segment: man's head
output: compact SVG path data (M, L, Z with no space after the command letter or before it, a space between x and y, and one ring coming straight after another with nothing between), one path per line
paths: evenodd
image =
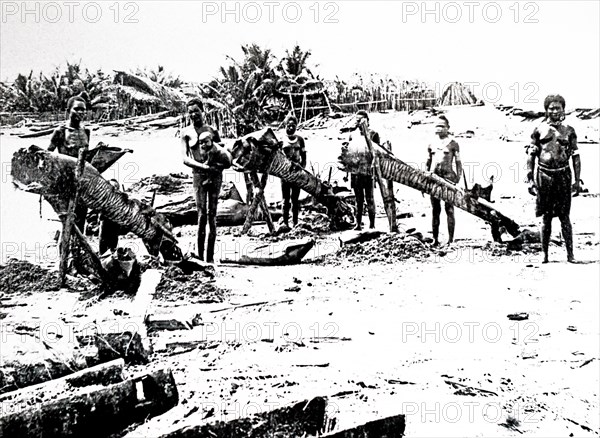
M69 118L73 121L79 122L85 119L87 107L86 106L86 102L83 97L79 96L73 96L68 100L67 105L67 111Z
M285 125L286 133L291 136L292 134L293 136L297 129L298 120L294 115L290 115L286 118L285 123Z
M435 123L435 133L442 138L448 135L448 131L450 126L448 120L444 115L440 115L437 119Z
M203 124L203 115L204 109L203 102L198 98L191 98L187 103L187 107L188 113L190 118L194 124Z
M365 123L367 127L369 124L369 117L367 112L363 110L359 110L356 114L357 124Z
M201 148L205 150L210 150L213 146L213 140L212 135L211 133L206 131L199 135L199 143Z
M566 103L564 98L560 95L550 95L545 98L544 103L544 107L546 114L547 118L552 122L560 122L564 120L565 110Z

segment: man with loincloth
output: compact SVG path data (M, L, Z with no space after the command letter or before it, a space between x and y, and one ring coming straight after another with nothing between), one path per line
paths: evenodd
M203 124L202 111L202 102L198 99L192 99L188 104L188 112L193 124L182 132L182 149L183 163L193 169L193 185L198 213L197 249L199 258L204 261L204 245L206 233L206 226L208 220L209 230L208 243L206 253L206 261L210 263L214 262L214 249L216 238L216 226L217 204L222 182L222 171L230 167L232 159L229 153L222 147L216 144L220 139L218 133L212 128Z
M82 123L86 116L86 102L83 97L75 96L69 99L67 103L67 111L69 118L68 124L60 127L54 131L50 141L49 151L56 151L61 154L66 155L78 159L79 149L84 149L84 154L89 150L90 130L84 127ZM84 203L79 200L75 208L75 219L74 223L81 232L85 233L85 224L87 213L87 208Z
M307 161L307 157L305 147L305 140L300 136L296 134L298 121L295 116L291 115L286 118L285 127L287 136L284 139L282 148L284 153L289 160L305 168ZM281 180L281 186L283 201L283 221L285 226L289 227L289 217L290 205L292 209L292 217L294 226L298 225L299 207L299 200L300 188Z
M557 216L561 223L562 233L565 241L568 262L574 263L572 226L570 220L571 196L571 170L568 162L572 158L575 180L573 189L577 195L580 190L580 177L581 165L575 130L570 126L562 124L565 116L565 99L559 95L548 95L544 102L546 117L531 135L532 141L527 149L528 155L528 173L529 193L536 196L536 217L542 216L542 247L544 255L543 263L547 263L552 219ZM533 179L536 158L538 162L536 180Z
M357 210L356 211L356 225L355 230L362 230L362 219L364 202L366 201L369 220L369 229L375 228L375 215L376 211L373 191L374 187L374 183L372 165L373 158L369 150L367 155L369 171L369 174L355 173L351 173L351 185L355 194ZM369 129L369 117L367 112L363 110L359 110L356 115L357 126L364 125L368 133L371 142L379 145L381 140L379 135L376 131Z
M430 171L453 184L459 183L461 177L463 172L458 143L449 134L449 120L443 115L438 117L435 127L435 133L439 138L428 146L428 158L426 164L426 170ZM434 242L435 246L439 245L439 232L441 208L441 201L431 196L432 214L432 227ZM452 244L454 237L455 223L454 208L453 204L445 203L445 209L447 217L448 229L448 244ZM456 162L456 172L453 168L453 162Z

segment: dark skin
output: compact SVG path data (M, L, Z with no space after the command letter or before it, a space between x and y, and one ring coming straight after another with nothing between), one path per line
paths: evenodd
M453 172L452 165L455 160L456 166L457 181L462 177L462 162L458 150L453 150L443 154L443 159L437 163L434 167L442 170L447 170ZM432 198L432 229L435 247L440 244L438 239L439 232L441 209L441 203L439 200ZM445 202L445 209L447 217L449 239L448 244L453 243L455 227L454 205ZM449 128L444 120L440 120L436 125L436 134L443 143L449 138ZM431 171L434 156L430 154L426 163L426 167L427 171ZM449 181L455 184L455 181Z
M283 220L285 224L289 226L289 212L291 206L292 214L293 224L297 226L299 213L299 204L298 200L300 192L300 189L289 185L285 183L282 183L283 207ZM307 159L304 144L304 139L300 136L296 135L297 122L292 119L287 121L286 126L286 132L288 139L287 144L293 146L300 148L295 150L299 153L300 162L298 164L305 168ZM295 156L293 159L297 160L298 156ZM284 152L286 147L284 143Z
M356 225L354 229L359 231L362 230L362 215L364 202L366 201L369 218L369 229L375 229L375 202L373 192L373 185L369 187L355 187L353 188L355 195L357 205L356 220ZM368 118L361 114L356 114L356 122L357 126L363 125L368 133L369 126L369 122Z
M561 152L563 148L555 147L553 138L542 150L539 155L530 154L527 161L528 171L527 177L529 186L528 190L531 195L537 195L537 188L534 179L534 174L536 159L537 157L538 163L549 168L554 168L568 165L568 157L565 157ZM570 263L576 263L573 251L573 247L572 224L568 213L563 213L558 216L561 223L561 229L565 242L567 253L567 261ZM560 132L568 128L561 124L564 119L564 108L560 102L555 101L550 103L547 110L547 117L550 128ZM549 246L551 234L551 226L553 217L551 213L545 213L542 217L542 249L544 254L543 263L548 263ZM575 192L574 197L580 192L580 183L581 163L579 154L571 155L575 179L574 188ZM576 143L576 137L573 130L571 141Z
M217 165L211 166L197 161L188 155L191 146L188 138L182 136L181 150L182 152L183 162L186 166L203 171L219 171L223 169ZM201 109L196 105L192 105L188 107L188 114L193 123L193 126L197 134L200 134L200 129L204 123ZM207 151L213 147L211 140L210 145L201 145L201 148Z
M69 127L73 130L65 130L64 136L65 134L64 143L68 144L73 132L81 128L82 121L84 121L86 117L86 106L84 102L80 101L75 101L72 106L69 112ZM72 151L65 148L59 131L55 131L51 139L49 148L47 149L50 151L58 150L58 152L77 158L77 151ZM86 129L85 131L88 141L90 137L90 131Z
M213 173L218 177L224 168L229 167L231 163L215 162L209 164L209 157L214 153L218 153L216 145L212 140L211 134L200 130L203 125L203 119L201 109L196 105L190 105L188 109L189 115L193 123L194 130L199 134L198 147L194 144L190 144L190 138L186 135L182 136L181 149L183 163L187 166L204 174ZM207 262L213 262L214 246L216 238L216 220L217 206L220 186L208 190L202 187L196 189L196 200L198 211L197 247L200 259L204 260L204 245L206 234L206 225L209 225L207 256Z

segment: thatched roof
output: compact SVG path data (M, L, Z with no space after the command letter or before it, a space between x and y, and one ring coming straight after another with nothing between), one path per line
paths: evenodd
M472 105L477 103L477 99L474 95L469 88L458 82L454 82L447 85L439 98L438 105L444 106L457 105Z
M185 96L182 91L166 87L145 77L135 75L121 71L115 71L115 75L113 84L122 86L124 91L132 96L133 99L145 102L153 101L156 98L165 104L176 103L180 103L185 101Z

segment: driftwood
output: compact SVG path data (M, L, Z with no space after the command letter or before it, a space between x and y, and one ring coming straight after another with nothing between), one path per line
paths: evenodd
M269 412L257 414L248 418L235 419L228 422L219 421L215 423L193 426L187 426L160 436L160 438L271 438L277 436L295 437L314 436L320 432L325 420L326 400L320 396L310 400L303 401L293 405L273 410Z
M383 437L388 438L403 438L406 425L405 415L397 415L369 422L362 425L343 430L321 435L324 438L379 438Z
M455 185L432 173L422 171L405 163L383 148L374 148L378 156L383 178L394 181L428 194L436 198L449 203L478 217L491 225L492 235L495 241L501 241L502 228L513 236L519 235L519 225L515 222L494 208L489 202L477 197ZM339 158L340 163L344 166L351 160L347 153L347 149L342 146L342 152Z
M221 259L221 263L230 263L246 265L277 266L291 265L300 263L303 257L311 250L315 243L315 241L311 239L290 243L282 249L277 251L273 251L268 254L258 251L261 248L257 249L256 256L243 254L238 259ZM265 248L269 248L268 244Z
M270 128L266 128L260 131L250 134L235 142L232 151L235 169L241 171L252 171L263 174L267 173L277 177L291 185L298 187L313 196L316 201L326 207L331 221L331 229L340 230L350 228L353 220L353 213L351 208L343 199L336 197L330 185L313 175L297 163L290 161L281 150L281 145Z
M16 405L32 405L38 400L62 393L77 388L93 385L108 385L124 381L123 374L124 362L121 358L110 362L92 367L73 373L61 378L54 379L49 381L10 392L0 395L0 404L5 406L9 403Z
M99 212L106 218L121 226L124 232L130 231L141 237L152 256L160 252L166 260L180 260L182 256L181 251L164 218L149 206L139 201L130 199L107 182L92 165L86 163L79 184L81 201L89 208ZM42 195L59 214L65 203L73 193L76 160L64 155L54 154L36 146L32 146L27 149L20 149L13 155L11 172L15 183L19 188Z
M41 130L33 131L29 133L19 135L19 138L35 138L44 136L49 135L53 133L56 127L52 127L52 128Z
M162 414L178 403L178 391L172 374L169 369L160 370L108 386L94 385L71 391L62 397L39 400L34 406L16 406L14 411L4 413L0 418L0 436L25 438L76 437L105 437L110 434L117 432L134 423L144 421L149 417Z

